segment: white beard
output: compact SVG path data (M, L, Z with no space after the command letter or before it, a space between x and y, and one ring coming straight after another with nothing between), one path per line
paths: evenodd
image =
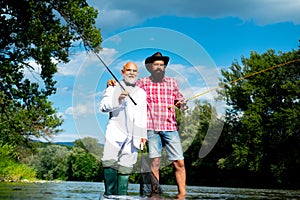
M124 79L125 83L134 84L136 83L137 79L137 77L133 78L128 77L124 77Z

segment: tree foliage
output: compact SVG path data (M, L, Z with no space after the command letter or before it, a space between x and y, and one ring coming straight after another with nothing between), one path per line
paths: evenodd
M217 111L209 102L196 100L194 105L191 109L187 110L182 120L179 130L181 137L183 148L186 149L184 154L185 158L185 162L187 174L187 183L193 185L197 185L205 183L207 179L212 179L210 172L217 173L213 170L216 162L214 157L210 160L211 156L206 156L205 159L199 157L200 150L203 145L208 146L216 144L209 144L213 140L204 140L207 134L209 134L212 138L216 134L208 133L209 126L212 129L219 126L223 122L218 119ZM193 177L198 177L200 173L201 180L198 180ZM217 137L214 141L218 141ZM210 155L211 153L207 154Z
M94 156L97 160L100 160L102 158L103 148L101 148L100 144L99 144L97 139L90 137L83 137L85 138L79 139L74 141L74 147L82 148L83 149L87 152Z
M37 170L37 176L39 179L43 179L50 180L57 179L66 180L67 178L67 173L66 175L67 168L66 161L69 154L70 154L68 148L64 146L56 145L48 145L47 147L38 149L38 153L33 157L29 163L32 166Z
M228 145L231 145L231 152L220 160L219 164L228 169L241 169L267 177L274 182L281 183L287 185L295 185L297 181L291 176L297 174L300 168L300 152L298 146L300 139L300 123L299 119L300 107L300 59L299 51L294 50L286 53L280 52L277 54L272 49L260 55L252 51L249 58L242 57L242 66L236 60L231 66L229 71L222 71L224 88L221 92L228 105L226 116L226 133ZM240 79L254 73L256 74L245 79ZM274 69L267 71L262 70L274 67ZM241 81L235 82L238 78Z
M29 139L42 137L47 139L60 131L59 128L63 120L57 114L51 103L48 99L50 95L54 94L56 90L53 76L57 71L57 63L65 63L69 61L70 50L76 41L82 41L84 46L88 49L99 49L101 42L100 30L96 28L94 19L97 17L97 11L93 8L88 6L85 0L48 0L44 1L26 0L0 0L1 9L0 14L0 64L1 68L0 75L0 140L13 144L28 145Z
M16 145L6 144L8 143L2 144L0 141L0 161L1 159L0 166L0 181L19 181L25 179L30 180L34 180L36 177L36 171L35 169L24 164L20 164L17 159L18 159L18 154L15 149L16 149Z
M99 160L98 160L90 153L85 150L86 149L78 148L74 147L74 148L71 154L68 158L67 160L68 168L68 179L66 180L77 181L99 181L103 179L102 172L103 168Z
M50 180L56 180L79 181L100 181L103 179L102 172L102 166L99 160L84 148L78 147L79 146L68 147L61 145L52 144L48 143L45 147L39 147L37 153L32 157L28 158L27 164L35 168L37 173L37 178L41 179ZM78 142L81 140L77 140L77 144Z

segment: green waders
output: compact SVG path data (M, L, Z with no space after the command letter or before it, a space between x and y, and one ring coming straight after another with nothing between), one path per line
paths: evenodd
M103 194L108 195L117 195L117 190L118 188L117 183L118 181L117 170L114 169L109 167L104 167L106 168L103 168L104 177L105 193Z
M120 195L127 195L128 185L129 179L129 175L127 174L118 174L117 178L118 184L117 191L119 196Z
M129 176L128 174L120 174L116 172L118 171L112 168L107 167L103 169L104 173L104 177L105 193L103 194L108 195L127 195L128 186Z
M104 167L103 168L104 180L105 190L104 195L127 195L129 178L130 173L132 173L132 168L122 166L118 166L118 170L110 166L115 166L115 161L109 161L103 162Z

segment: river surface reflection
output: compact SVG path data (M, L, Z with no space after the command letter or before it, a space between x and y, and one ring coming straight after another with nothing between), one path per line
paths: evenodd
M2 183L0 185L0 199L41 199L45 200L82 199L100 199L101 195L104 191L104 187L103 183L83 182L49 182L27 183ZM211 187L187 186L187 194L186 199L258 199L300 199L300 190L282 190L260 189L231 188ZM176 186L162 185L164 191L164 195L151 199L173 199L176 194L177 190ZM129 195L121 199L149 199L151 198L139 197L139 184L129 184Z

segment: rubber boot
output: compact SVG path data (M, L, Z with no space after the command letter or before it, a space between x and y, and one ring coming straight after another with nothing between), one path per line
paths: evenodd
M103 168L104 177L105 191L104 195L117 195L117 184L118 180L117 171L115 169L111 168Z
M118 174L118 195L127 195L128 185L129 179L129 175L125 174Z

